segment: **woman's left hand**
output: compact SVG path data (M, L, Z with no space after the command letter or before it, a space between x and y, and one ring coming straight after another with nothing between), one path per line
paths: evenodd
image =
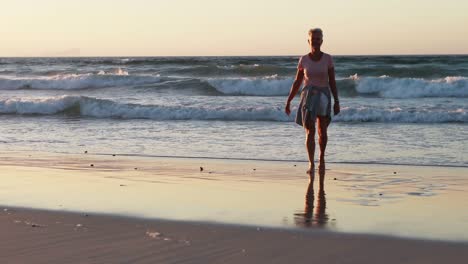
M334 115L338 115L340 112L340 106L338 101L337 100L334 104Z
M285 113L289 116L291 112L290 107L290 102L287 102L285 108Z

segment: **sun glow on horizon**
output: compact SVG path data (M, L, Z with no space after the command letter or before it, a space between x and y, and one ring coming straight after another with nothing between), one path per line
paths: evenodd
M0 48L0 56L180 56L295 55L307 52L307 29L317 26L324 30L324 50L336 55L415 54L468 54L467 14L468 3L454 0L438 1L411 0L403 4L392 1L351 0L347 1L308 1L304 0L275 2L263 0L254 1L242 0L234 2L203 0L196 2L187 0L159 1L132 0L98 1L20 0L3 4L0 20L5 27L1 27L2 41Z

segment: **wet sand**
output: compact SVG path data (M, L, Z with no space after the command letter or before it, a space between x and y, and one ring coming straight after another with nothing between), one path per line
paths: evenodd
M0 229L3 237L0 243L0 263L7 263L314 263L319 261L326 263L460 263L468 258L468 244L403 239L363 235L354 235L325 232L302 232L298 230L290 230L188 222L157 220L147 220L88 214L78 214L9 208L7 211L0 212Z
M52 262L93 263L114 262L139 263L302 263L320 260L329 263L430 263L460 262L468 257L468 213L460 208L467 208L467 168L399 166L389 165L362 165L328 164L324 189L319 189L317 178L314 185L310 184L303 163L219 160L99 156L90 154L64 155L41 153L1 153L0 158L0 197L2 208L0 224L4 238L0 245L0 263L48 263Z

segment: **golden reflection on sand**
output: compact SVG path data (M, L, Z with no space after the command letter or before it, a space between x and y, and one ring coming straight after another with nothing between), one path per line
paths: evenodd
M325 228L328 222L329 218L328 214L326 212L326 195L324 187L325 171L319 173L319 190L317 194L317 202L314 209L315 194L314 196L314 173L310 174L310 180L307 189L305 197L305 205L304 212L294 213L296 225L304 227L314 227Z
M462 240L468 241L467 228L468 212L460 209L468 206L466 168L425 167L363 164L359 165L335 164L315 181L304 177L304 164L292 162L275 162L127 157L84 154L80 155L49 155L42 153L19 153L15 155L0 153L0 197L3 205L91 213L100 213L142 217L180 220L203 221L278 227L292 227L350 232L398 235L408 237ZM451 223L441 229L439 224L445 222Z

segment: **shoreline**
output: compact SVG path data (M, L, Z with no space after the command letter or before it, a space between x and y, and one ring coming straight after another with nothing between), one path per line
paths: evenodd
M49 152L37 151L33 153L49 156L56 156L60 155L72 157L86 154L90 156L115 157L140 158L149 159L147 158L160 159L172 159L204 160L234 161L257 162L255 161L264 162L298 163L306 164L309 161L305 160L293 159L289 160L283 159L273 159L251 158L242 158L236 157L232 158L228 157L204 156L191 156L169 155L155 155L143 154L121 153L109 153L91 152L87 153L67 152ZM375 165L390 166L425 167L455 168L468 169L468 164L450 164L446 165L442 164L424 164L402 163L363 161L327 161L327 164L348 165L366 165L375 166ZM5 154L10 153L14 156L19 154L30 153L27 151L3 151L0 156L5 156ZM318 159L314 161L318 163Z
M123 154L101 153L92 153L92 155L105 156L112 156L135 157L156 158L191 159L199 159L218 160L251 161L280 162L286 162L309 163L305 160L295 160L273 159L240 158L219 157L205 156L197 156L157 155L133 154ZM448 164L450 165L434 164L422 164L400 163L387 163L383 162L363 161L364 162L356 161L327 161L327 164L350 165L370 165L401 166L424 167L431 167L454 168L468 168L468 164L466 165ZM63 154L78 155L78 153L60 153ZM314 161L318 163L318 159Z

